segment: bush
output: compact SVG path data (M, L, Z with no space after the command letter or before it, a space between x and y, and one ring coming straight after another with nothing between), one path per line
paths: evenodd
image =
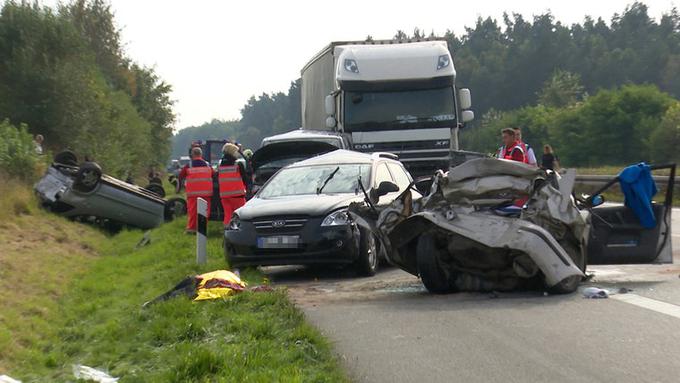
M25 180L30 180L35 174L36 166L38 161L32 136L28 133L26 125L21 124L18 128L10 124L8 120L0 122L0 172Z

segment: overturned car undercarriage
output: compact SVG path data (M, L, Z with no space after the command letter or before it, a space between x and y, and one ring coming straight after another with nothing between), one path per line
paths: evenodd
M579 211L571 195L575 178L575 172L567 172L561 176L517 162L487 158L481 158L465 162L446 173L440 171L434 176L429 194L421 199L415 199L409 189L390 205L376 207L376 197L350 206L349 212L357 224L371 230L381 243L380 252L389 262L412 274L420 277L428 290L435 293L458 291L483 291L546 287L552 293L568 293L576 290L586 269L587 211ZM526 200L522 208L513 205L520 205Z

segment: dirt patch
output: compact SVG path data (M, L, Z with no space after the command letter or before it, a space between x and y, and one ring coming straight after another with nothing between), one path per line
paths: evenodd
M367 278L359 278L339 272L335 274L327 274L320 278L311 277L305 280L304 271L300 271L302 276L295 276L294 280L273 276L273 284L286 287L290 297L295 304L302 306L314 306L343 301L364 301L378 299L388 299L405 295L412 295L427 294L420 280L416 277L397 269L391 268L373 277Z

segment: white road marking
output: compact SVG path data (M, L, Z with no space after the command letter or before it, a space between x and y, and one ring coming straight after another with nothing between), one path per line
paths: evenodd
M680 319L680 306L644 297L634 294L627 293L629 294L621 294L611 295L610 298L624 302L654 311L671 316L675 317Z

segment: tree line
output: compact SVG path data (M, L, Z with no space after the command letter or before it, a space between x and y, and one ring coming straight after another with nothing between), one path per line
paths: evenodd
M449 30L443 36L448 42L457 72L457 86L471 88L477 120L460 133L463 149L491 152L499 145L500 127L518 126L523 128L526 140L538 147L548 143L553 145L564 164L571 166L619 165L640 160L657 161L676 158L669 142L679 142L676 138L678 108L675 101L680 95L680 15L674 7L657 20L649 16L648 8L643 2L635 2L607 21L586 17L582 23L564 25L549 12L535 16L530 21L518 14L505 14L500 22L489 17L479 19L460 36ZM242 141L248 146L257 146L262 137L297 128L300 124L300 79L292 83L288 91L251 97L241 111L242 117L238 123L231 123L230 137ZM417 28L410 34L400 30L393 37L398 40L436 37ZM300 58L301 66L307 58Z
M99 162L107 173L123 176L147 165L165 163L169 157L174 117L170 96L171 87L160 79L153 69L141 66L125 55L110 5L103 0L76 0L59 5L54 9L42 6L37 2L6 0L0 12L0 121L6 120L15 127L25 125L30 133L44 135L46 147L53 151L69 148L80 155Z

